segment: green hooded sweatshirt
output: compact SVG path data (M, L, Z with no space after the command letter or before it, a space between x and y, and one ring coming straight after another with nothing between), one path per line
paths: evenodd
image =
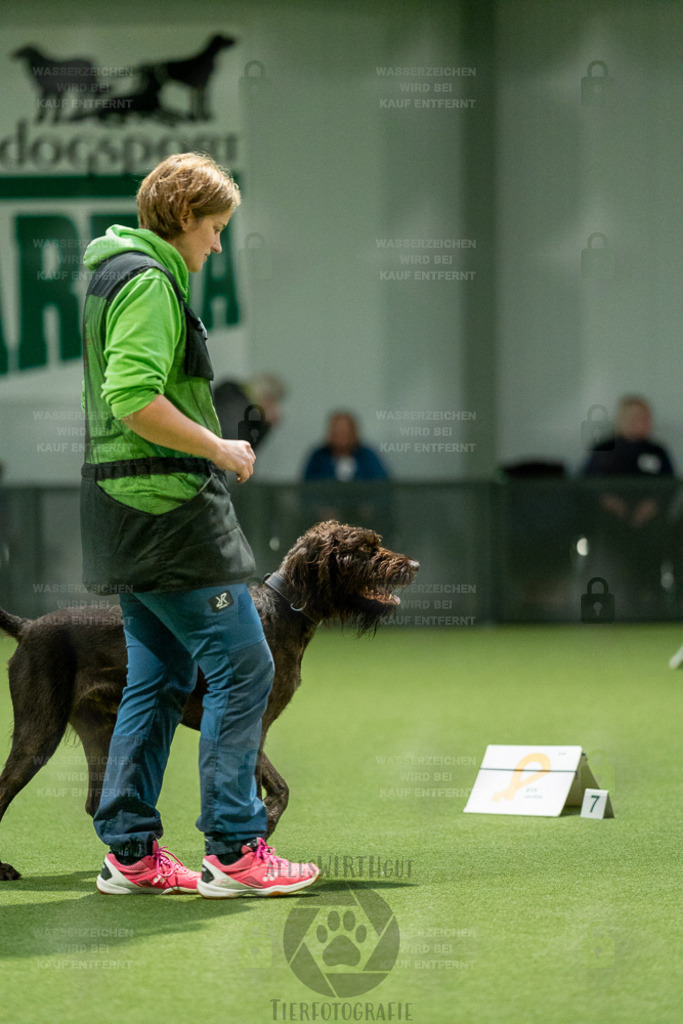
M89 461L97 463L134 458L187 455L143 439L122 422L122 418L147 406L160 393L189 418L221 437L208 379L188 376L184 371L186 319L170 282L161 271L153 267L140 273L122 287L110 304L90 295L86 301L84 320L84 352L104 331L104 367L94 358L87 359L88 389L88 421L91 443ZM100 486L111 496L126 505L155 514L166 512L193 497L207 479L201 474L177 473L130 477L100 481ZM187 302L189 295L189 272L182 257L175 247L150 230L114 225L104 235L90 243L84 255L84 264L93 271L106 258L130 250L138 251L158 261L173 274Z

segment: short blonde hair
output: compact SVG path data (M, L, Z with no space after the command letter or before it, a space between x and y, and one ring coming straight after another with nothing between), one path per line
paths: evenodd
M219 166L211 157L198 153L190 152L170 155L149 173L142 182L137 193L137 202L139 226L153 231L165 240L170 240L183 233L182 218L189 214L199 217L209 216L232 211L242 203L239 188L227 170Z

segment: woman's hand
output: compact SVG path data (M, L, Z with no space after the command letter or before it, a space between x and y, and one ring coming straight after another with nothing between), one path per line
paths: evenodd
M219 468L235 472L238 483L244 483L253 473L253 468L255 460L255 454L250 443L245 441L219 439L219 446L218 454L214 454L213 461Z
M245 482L253 473L255 454L250 444L245 441L223 439L187 417L162 395L157 395L154 400L142 409L123 418L125 425L145 439L159 445L211 460L220 468L236 473L238 483Z

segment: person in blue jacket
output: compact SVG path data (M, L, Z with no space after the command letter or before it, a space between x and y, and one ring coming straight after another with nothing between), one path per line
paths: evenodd
M323 446L316 448L310 455L304 469L304 481L322 480L355 481L386 480L390 476L377 454L370 448L360 443L357 423L355 418L350 412L338 411L331 414L329 421L326 442Z

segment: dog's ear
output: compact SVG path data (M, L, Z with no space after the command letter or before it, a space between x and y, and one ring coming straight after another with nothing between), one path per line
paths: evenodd
M338 570L338 562L337 558L341 541L340 535L343 528L334 519L321 524L316 528L319 547L314 584L318 600L322 599L324 605L327 605Z
M299 538L287 556L286 565L286 572L302 605L308 604L314 594L317 601L320 592L329 589L329 573L327 567L328 555L330 548L330 532L323 528L328 524L318 524Z
M309 552L303 542L303 538L300 538L289 553L286 562L286 572L297 594L303 596L310 588L311 566L309 562Z

